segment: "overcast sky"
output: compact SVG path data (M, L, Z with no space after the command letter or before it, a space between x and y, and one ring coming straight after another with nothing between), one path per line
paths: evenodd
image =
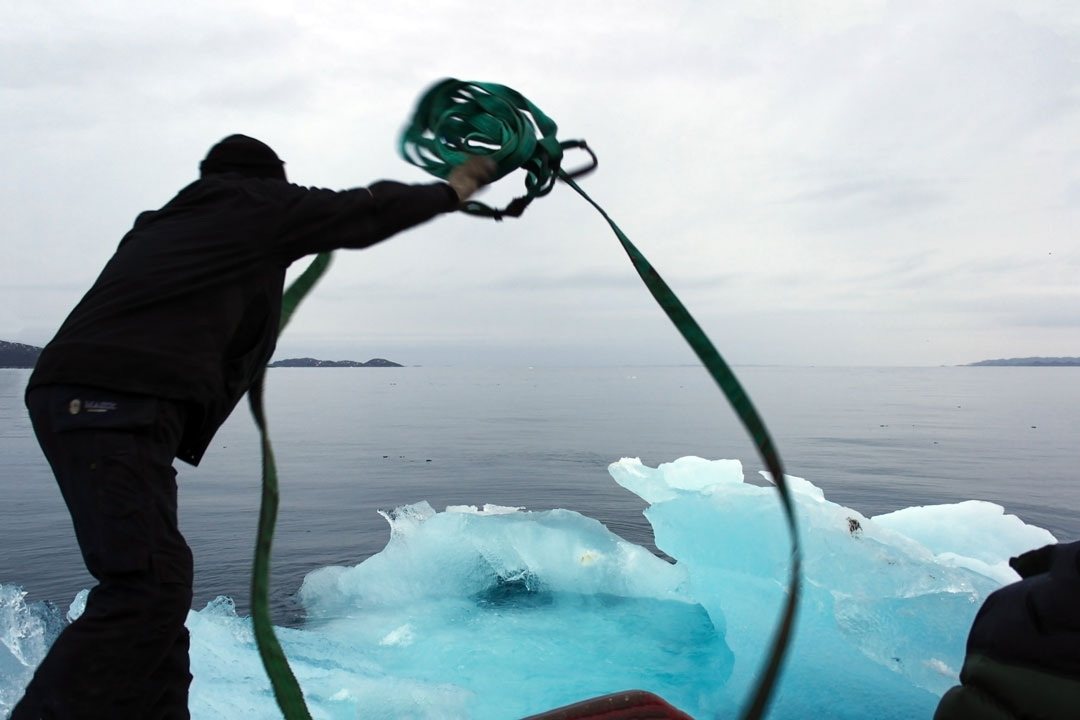
M1080 4L1073 0L869 1L445 2L426 0L116 2L107 0L7 1L0 13L0 106L4 172L0 176L0 339L44 345L90 284L139 211L159 207L193 178L208 146L234 131L256 136L278 150L294 183L333 188L359 187L381 178L424 183L431 179L398 156L399 135L424 89L443 77L502 83L523 92L559 124L561 139L585 138L600 156L600 169L581 182L664 275L731 364L898 365L962 364L991 357L1080 355ZM526 365L691 363L693 356L653 303L601 217L565 185L504 223L447 215L365 251L340 251L330 272L280 341L277 357L387 358L409 365L517 364ZM522 192L517 172L487 190L483 199L499 204Z

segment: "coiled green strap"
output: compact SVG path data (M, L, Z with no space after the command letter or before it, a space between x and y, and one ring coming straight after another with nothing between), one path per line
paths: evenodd
M504 215L519 216L533 199L547 195L554 186L565 149L579 147L591 153L582 140L558 142L556 124L524 96L508 87L491 83L467 83L448 78L436 84L423 95L409 124L402 136L400 147L403 157L409 162L444 180L448 178L451 170L471 155L482 154L497 163L494 181L520 168L525 171L525 195L514 199L505 209L497 210L477 201L468 201L460 208L467 213L501 219ZM595 155L593 165L571 174L578 176L595 168Z
M791 560L788 597L756 688L741 717L752 720L763 717L790 640L800 593L801 554L793 503L779 455L763 422L740 383L697 322L651 264L604 211L572 180L575 174L562 170L563 149L573 146L587 148L583 141L558 142L555 123L521 94L502 85L446 79L436 84L422 97L400 143L404 158L442 179L469 154L484 154L497 162L496 180L518 167L525 169L526 194L514 201L506 211L494 211L478 203L469 203L464 210L483 215L519 214L530 201L551 191L557 178L566 182L599 212L609 224L648 289L723 392L755 444L778 489L791 537Z

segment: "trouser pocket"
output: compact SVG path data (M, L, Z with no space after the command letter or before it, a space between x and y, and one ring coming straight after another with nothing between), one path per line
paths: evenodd
M33 390L28 399L36 432L73 518L76 534L88 568L95 577L150 571L150 555L162 543L161 537L180 536L175 526L176 495L175 477L170 458L155 458L154 428L159 402L156 398L74 386L47 386Z
M83 521L92 523L90 547L83 550L93 555L94 565L104 574L119 574L149 570L151 549L156 543L156 525L154 492L151 483L158 481L154 476L154 469L141 459L138 444L129 432L121 430L94 431L94 454L89 464L89 482L94 495L92 503L94 518Z

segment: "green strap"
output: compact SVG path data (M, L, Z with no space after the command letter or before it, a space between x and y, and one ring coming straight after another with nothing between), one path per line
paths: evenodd
M651 294L702 362L750 434L777 487L791 537L791 562L788 597L757 685L741 719L758 720L764 716L790 640L800 594L801 554L793 504L780 457L761 419L737 379L700 326L659 274L601 207L572 180L597 166L594 154L592 167L571 174L561 168L564 150L575 146L589 150L583 141L558 142L555 123L519 93L500 84L470 83L449 79L436 84L422 98L400 144L404 159L443 179L470 154L485 154L497 162L495 180L519 168L524 168L526 193L499 211L477 202L465 203L463 211L500 220L503 215L519 216L531 201L550 192L557 178L567 183L606 219ZM260 431L263 463L263 487L251 589L253 626L257 646L278 703L286 720L311 720L301 690L273 631L268 602L270 555L279 497L276 471L263 404L265 370L254 381L249 393L250 406ZM329 266L331 253L320 253L284 294L280 330L284 329L296 308Z
M467 82L449 79L437 83L421 98L414 117L402 136L401 147L404 158L438 177L447 178L453 166L463 161L468 153L487 155L498 163L494 180L521 166L526 172L526 194L501 213L474 202L463 208L468 212L500 218L502 214L519 214L532 199L550 192L557 177L567 183L598 211L609 224L646 286L722 391L753 440L778 489L791 538L791 560L788 596L765 664L751 698L741 717L747 720L757 720L764 715L790 640L801 588L801 554L793 503L780 458L763 422L749 398L706 334L648 261L604 211L573 180L573 175L561 169L562 150L571 146L586 147L582 141L559 143L555 137L556 124L522 95L502 85Z
M600 206L587 195L570 177L560 173L560 177L596 209L610 225L639 275L659 305L694 351L730 403L754 442L763 461L777 483L792 541L788 596L778 628L773 639L771 651L750 704L741 716L746 720L756 720L763 717L783 660L793 627L801 588L801 558L793 504L779 455L760 416L736 377L703 330L655 269Z
M525 97L508 87L491 83L469 83L448 79L436 84L424 94L401 140L401 152L407 161L442 179L447 179L453 167L460 164L470 155L484 154L496 163L495 180L520 168L524 170L526 193L500 211L476 201L465 202L461 209L467 213L500 219L504 215L519 216L533 199L548 194L553 188L565 147L556 139L557 125Z
M311 720L302 692L273 629L269 608L270 557L279 501L277 473L264 410L264 390L265 368L256 377L249 391L249 404L260 433L262 458L262 492L251 586L251 608L254 634L258 650L280 709L287 720ZM290 286L283 296L279 333L286 326L298 305L325 272L332 258L330 252L317 255L305 270Z

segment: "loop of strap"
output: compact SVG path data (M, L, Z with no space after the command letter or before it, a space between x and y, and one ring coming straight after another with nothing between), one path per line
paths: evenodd
M499 219L504 215L519 215L532 200L550 192L556 179L561 179L592 205L607 221L650 293L701 361L733 408L755 445L778 490L791 539L791 556L788 595L758 682L741 717L746 720L764 717L790 641L801 590L801 552L793 502L778 452L763 421L740 384L707 335L655 269L600 206L574 182L574 178L596 167L596 156L583 141L558 142L556 124L523 95L503 85L446 79L433 86L421 99L400 143L404 159L443 179L471 153L489 156L497 165L496 180L520 166L526 171L526 193L500 212L477 202L466 203L462 210ZM584 147L593 159L592 166L571 174L560 169L564 148Z
M557 124L525 97L513 89L495 83L475 83L446 79L436 84L423 95L401 139L401 154L407 161L444 180L448 178L451 170L471 155L485 155L497 164L492 182L520 168L525 171L525 193L500 210L477 201L467 201L461 208L462 212L501 220L503 216L519 217L533 199L549 194L558 178L565 149L573 147L587 148L583 141L557 141ZM594 154L593 166L574 172L575 178L596 167Z
M788 596L757 684L741 716L742 720L757 720L764 716L790 640L800 595L801 557L794 507L779 454L751 401L708 337L650 263L607 214L573 180L597 167L596 156L583 140L558 142L556 124L520 93L502 85L444 79L423 95L401 141L401 154L409 162L444 180L470 155L485 154L497 164L494 181L519 168L524 169L526 194L513 201L500 211L475 201L463 204L463 212L500 219L505 215L519 216L533 199L548 194L558 178L573 188L605 218L651 294L714 379L752 438L777 487L792 541ZM268 601L270 554L278 506L278 482L263 402L264 371L256 378L248 397L262 439L263 487L252 580L252 615L255 641L278 703L286 720L311 720L303 695L273 630ZM295 309L326 270L332 255L322 252L284 294L280 329L284 329ZM569 173L560 168L565 148L582 148L591 156L591 165Z

